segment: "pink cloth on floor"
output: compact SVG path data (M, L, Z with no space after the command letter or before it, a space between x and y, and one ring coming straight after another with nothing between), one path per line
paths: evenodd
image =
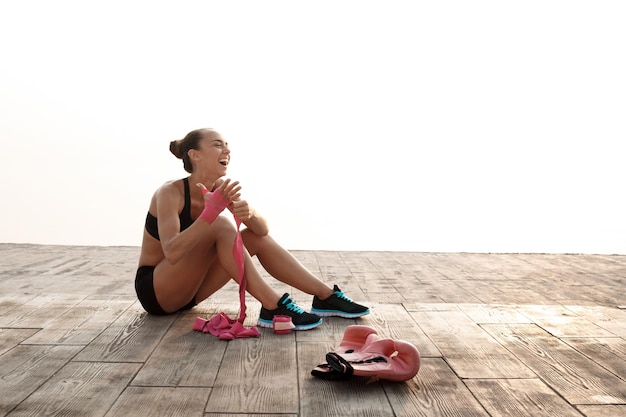
M193 330L200 331L204 333L209 333L223 340L232 340L236 338L258 337L260 334L259 330L255 327L246 328L237 320L229 318L226 314L222 312L208 320L207 321L197 316L194 322Z

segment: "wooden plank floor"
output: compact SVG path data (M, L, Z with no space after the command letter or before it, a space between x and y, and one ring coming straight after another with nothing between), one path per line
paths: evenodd
M191 330L193 319L225 311L234 316L238 309L237 286L233 283L189 312L165 317L146 316L135 298L133 283L138 247L82 247L0 244L0 416L260 416L264 417L373 416L626 416L626 256L570 255L297 251L292 254L328 283L337 283L349 296L370 306L373 312L359 321L331 318L315 330L280 336L264 329L260 338L227 342ZM346 382L324 381L311 377L310 372L341 339L345 326L356 323L371 325L383 336L412 341L421 352L422 366L416 378L405 383L370 382L358 377ZM272 280L277 291L290 293L301 306L310 308L311 297ZM248 296L248 324L254 324L260 308L258 302Z

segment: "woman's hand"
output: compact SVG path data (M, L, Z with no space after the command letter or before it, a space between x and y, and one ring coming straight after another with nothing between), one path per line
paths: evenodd
M206 206L199 217L210 224L214 221L225 208L234 201L240 199L240 192L241 188L238 181L231 183L229 178L224 181L221 182L217 188L212 192L208 190L204 184L200 183L195 184L202 189L202 191Z
M235 200L228 208L237 218L244 222L248 220L253 217L255 213L254 209L250 206L246 200Z
M248 230L249 230L260 236L265 236L269 233L269 229L266 220L245 200L240 199L238 191L242 188L238 186L236 195L233 194L232 203L227 206L234 216L245 224ZM222 184L219 179L216 184L219 188Z

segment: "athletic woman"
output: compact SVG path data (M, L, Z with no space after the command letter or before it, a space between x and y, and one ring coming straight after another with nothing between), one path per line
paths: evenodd
M170 150L177 158L182 159L184 168L190 176L166 182L153 194L147 215L135 284L137 295L144 309L150 314L163 315L188 309L212 295L234 277L238 277L236 262L232 253L236 230L232 221L220 213L227 207L245 226L241 232L244 248L244 272L247 283L247 291L262 304L258 325L271 328L274 315L287 315L291 317L296 330L307 330L322 324L321 316L359 317L369 313L369 308L353 302L336 285L332 288L311 273L287 251L269 236L267 222L247 201L241 198L239 182L223 178L226 174L231 155L228 143L214 129L199 129L191 132L182 139L170 142ZM311 313L307 313L294 302L287 293L281 296L264 280L250 258L255 255L266 271L276 279L313 296Z

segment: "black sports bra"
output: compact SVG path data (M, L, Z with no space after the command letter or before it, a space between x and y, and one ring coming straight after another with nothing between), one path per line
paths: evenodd
M191 202L188 178L182 179L184 186L184 207L179 215L180 225L180 230L181 232L190 226L194 221L191 216ZM145 224L146 231L153 237L158 240L160 240L159 235L157 218L148 211Z

